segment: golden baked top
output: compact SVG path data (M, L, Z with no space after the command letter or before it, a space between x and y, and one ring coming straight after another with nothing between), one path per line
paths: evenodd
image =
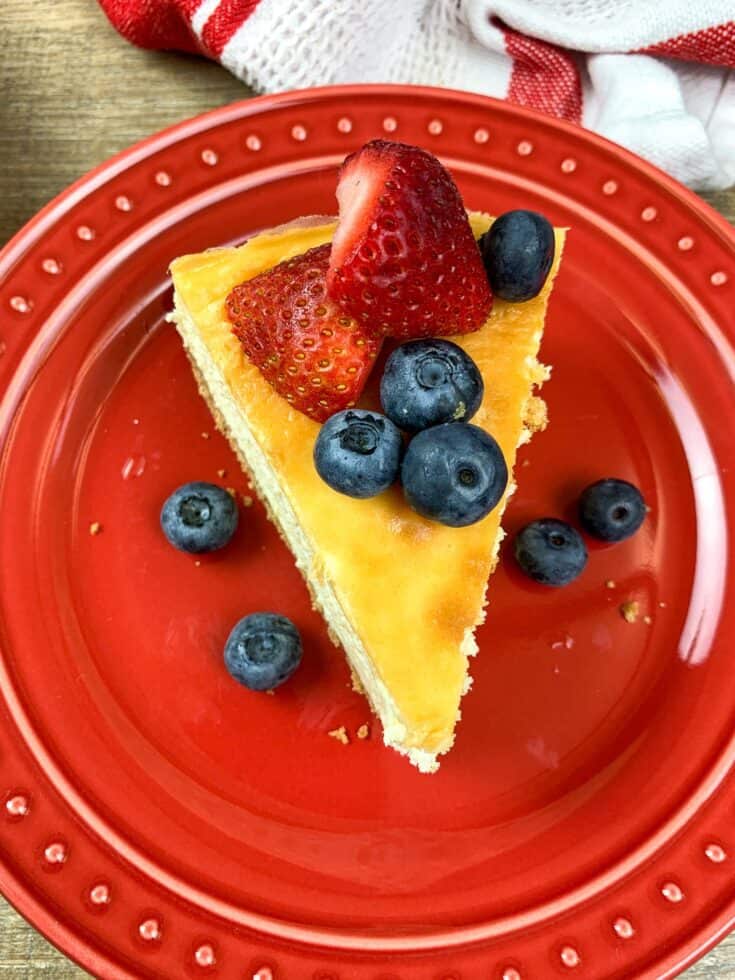
M309 575L318 580L326 575L407 726L405 745L435 752L449 747L466 679L468 663L462 646L468 634L484 617L486 583L494 563L504 501L478 524L457 529L431 522L412 512L398 487L370 500L356 500L333 491L318 476L311 456L319 425L291 407L271 387L243 353L225 313L224 302L232 287L284 260L331 240L336 222L312 226L289 227L256 236L243 245L180 257L171 266L179 302L187 309L256 440L276 470L297 517L318 558ZM541 403L529 401L533 387L546 376L536 360L549 296L561 256L564 232L558 232L555 264L539 297L518 305L496 300L488 322L477 332L453 339L471 355L483 374L486 397L472 422L493 433L511 470L527 418L542 427ZM476 238L492 224L489 216L473 212L470 218Z

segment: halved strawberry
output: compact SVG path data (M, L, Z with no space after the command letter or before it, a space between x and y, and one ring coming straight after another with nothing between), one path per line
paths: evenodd
M480 255L458 189L446 168L431 154L418 147L376 139L348 157L341 168L337 192L340 220L333 242L327 281L329 295L371 332L402 338L451 335L475 331L485 322L492 305L492 296Z
M357 323L327 297L325 277L329 262L330 246L326 244L282 263L235 287L226 299L227 314L244 351L280 395L285 398L297 409L315 420L323 421L336 412L354 405L362 391L381 344L380 340L367 334Z

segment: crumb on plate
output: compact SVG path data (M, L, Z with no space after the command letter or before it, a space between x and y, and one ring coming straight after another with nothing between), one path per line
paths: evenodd
M350 741L345 725L330 731L327 734L344 745L348 745Z
M612 589L616 588L616 583L613 579L610 579L606 580L605 585L607 589Z
M252 496L248 495L242 495L241 499L243 507L248 508L252 507L254 501Z
M635 600L627 600L620 605L620 612L625 621L629 623L635 623L639 617L640 611L640 604Z
M90 523L89 530L89 534L93 536L100 534L102 530L102 526L100 522L96 521Z
M645 615L644 614L643 619L644 624L649 625L651 625L653 621L651 616L649 615Z
M210 433L205 431L204 431L202 432L201 433L201 438L207 440L210 438Z
M235 500L237 496L235 488L231 487L226 487L226 492Z
M370 729L368 724L364 722L357 730L356 734L358 739L363 740L369 738L370 733Z
M217 470L217 474L220 479L222 479L225 477L227 473L226 469L222 468Z

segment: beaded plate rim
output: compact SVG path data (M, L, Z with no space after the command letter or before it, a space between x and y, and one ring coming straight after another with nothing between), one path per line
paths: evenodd
M482 96L423 86L338 86L246 100L179 123L131 147L92 170L46 206L0 250L0 310L10 327L44 317L43 299L30 285L29 261L36 281L46 283L53 303L62 298L74 271L67 257L44 252L43 238L103 187L113 215L124 221L136 213L138 201L125 190L128 168L150 161L150 191L164 196L176 179L156 157L172 146L189 145L203 172L215 172L224 149L217 144L217 128L235 121L244 123L243 138L237 150L244 158L266 158L268 144L258 118L274 109L292 109L294 114L288 135L296 149L310 141L310 129L298 114L307 107L330 106L329 126L349 140L356 113L363 111L360 100L383 98L387 107L398 92L414 96L426 109L426 145L440 147L445 125L442 115L455 99L478 110L478 123L466 134L467 144L489 152L502 132L502 119L527 121L531 130L564 132L575 151L551 162L556 180L572 181L586 170L585 147L611 161L611 171L595 187L601 205L616 198L624 179L617 173L632 169L655 183L663 202L641 201L634 205L642 234L657 233L667 194L689 208L700 227L716 239L724 260L699 269L695 288L706 291L702 303L718 305L731 297L735 252L735 233L726 221L687 189L631 153L577 127ZM97 947L52 915L47 905L30 892L0 854L0 887L7 899L54 943L96 975L117 978L136 976L100 952ZM735 922L735 899L677 949L659 959L655 976L670 976L713 945ZM0 756L0 819L9 827L32 820L37 803L51 787L28 785L6 773ZM130 912L130 957L165 943L170 920L154 907L143 904ZM216 974L219 965L218 926L210 923L188 936L187 968L203 975ZM40 860L49 874L60 874L79 846L87 846L89 839L71 840L50 830L36 839L34 859ZM678 871L673 860L665 874L651 871L650 900L665 908L687 908L687 871ZM728 846L713 820L711 832L697 827L695 845L687 839L687 846L708 873L728 869ZM584 935L575 929L549 944L549 954L557 969L583 977L587 954ZM683 226L668 238L669 261L691 275L702 233ZM108 245L90 220L80 218L72 227L73 248L86 251L85 262L102 258ZM115 902L117 887L110 874L98 874L81 900L92 914L102 914ZM636 941L635 914L622 901L620 909L604 927L625 946ZM269 980L282 976L272 953L265 952L243 966L255 980ZM488 951L487 967L501 980L525 980L522 966L499 960ZM375 117L376 133L400 139L402 126L394 108ZM520 163L539 159L538 137L518 139L513 149ZM6 328L0 328L0 355L7 351ZM314 977L336 977L332 972L316 971Z

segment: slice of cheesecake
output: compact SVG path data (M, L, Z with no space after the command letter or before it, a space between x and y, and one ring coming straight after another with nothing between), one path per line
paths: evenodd
M219 428L229 439L294 557L332 636L343 647L351 667L382 725L385 743L408 757L423 773L437 770L437 756L450 750L460 712L460 700L469 687L468 658L478 652L473 631L485 618L486 590L503 534L500 523L510 489L498 507L477 524L456 529L428 521L411 511L398 487L365 501L334 493L317 475L311 454L320 425L297 411L278 395L244 354L227 317L224 303L233 287L283 261L331 240L337 223L332 219L311 217L261 234L241 245L178 258L171 264L176 304L171 317L181 335L199 385ZM452 338L470 354L482 372L486 395L473 423L487 429L497 439L512 473L517 448L546 424L545 404L533 392L549 375L537 359L549 297L562 252L564 231L557 231L556 260L540 296L521 305L496 301L487 323L477 332ZM476 212L469 216L476 238L490 226L491 217Z

